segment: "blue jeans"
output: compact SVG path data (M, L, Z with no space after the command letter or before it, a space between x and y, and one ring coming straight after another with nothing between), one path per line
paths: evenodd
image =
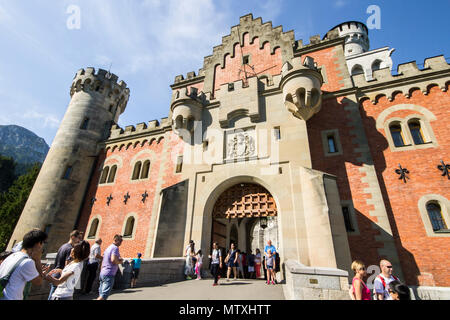
M58 286L56 286L51 283L50 286L50 292L48 298L48 300L52 300L52 296L57 287ZM61 276L62 275L58 273L58 274L53 275L54 278L59 279Z
M114 284L115 278L115 276L108 276L100 275L99 292L99 296L106 300L109 296L112 290Z

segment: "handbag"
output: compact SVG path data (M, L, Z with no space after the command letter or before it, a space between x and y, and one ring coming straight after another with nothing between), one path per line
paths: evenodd
M13 274L16 269L21 263L23 261L29 257L25 256L24 256L16 262L16 263L13 267L5 276L0 278L0 298L3 298L4 294L3 295L3 291L6 287L12 274Z

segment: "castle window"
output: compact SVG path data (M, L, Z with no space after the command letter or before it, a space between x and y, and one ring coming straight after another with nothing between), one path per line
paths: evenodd
M234 83L229 83L228 86L228 91L234 91Z
M92 222L90 227L88 235L88 239L95 239L98 229L99 223L99 219L95 218Z
M140 161L135 164L133 173L132 180L137 180L139 179L142 165L142 163Z
M356 65L351 69L353 70L351 72L352 76L359 74L364 74L364 71L361 65Z
M114 182L117 169L117 165L115 165L112 167L111 168L107 182L109 183L113 183Z
M334 153L338 152L336 145L336 143L334 135L331 135L327 137L328 147L328 152L330 153Z
M63 174L63 179L68 180L70 178L72 171L73 167L72 166L68 166L65 171L64 176Z
M182 171L183 160L183 156L178 156L176 166L176 173L181 173Z
M421 126L419 121L415 120L408 123L408 124L414 143L414 144L418 145L426 143L425 142L423 136Z
M80 128L82 130L87 130L89 122L89 118L84 118L83 122Z
M128 218L126 223L124 232L123 236L126 237L131 238L133 235L134 228L135 222L135 218L131 216L131 217Z
M333 129L331 130L326 130L321 132L321 135L322 145L325 156L329 157L342 155L343 154L343 150L342 145L340 141L339 135L339 131L337 129Z
M375 60L372 65L372 71L376 71L381 69L381 61L379 60Z
M432 202L426 205L427 212L431 222L434 233L435 232L443 230L447 230L447 226L443 218L441 208L439 204Z
M148 160L146 161L145 161L143 166L141 176L140 178L143 179L147 179L149 175L150 163L150 161Z
M106 183L109 171L109 167L105 167L102 172L102 174L100 180L100 184L102 184Z
M390 129L391 134L395 147L401 147L405 146L401 126L400 124L394 124L389 127Z
M245 65L249 64L250 57L247 55L245 56L243 56L243 65Z

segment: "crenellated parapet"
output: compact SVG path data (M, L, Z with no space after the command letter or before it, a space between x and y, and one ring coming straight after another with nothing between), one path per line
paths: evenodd
M249 33L250 43L253 43L254 39L258 36L260 49L263 49L266 43L270 43L271 53L274 54L276 48L281 48L283 55L283 59L288 59L292 57L292 45L294 42L294 31L283 32L282 25L274 28L271 21L263 23L261 18L254 19L251 13L240 18L240 25L232 27L230 35L224 36L222 39L222 44L213 48L213 54L204 58L204 70L210 65L220 64L223 69L225 62L225 56L229 55L233 58L237 52L235 52L235 45L239 44L244 47L244 35Z
M258 95L259 91L259 81L257 77L253 77L248 79L246 83L241 80L226 84L221 85L216 94L218 102L220 100L219 116L219 123L222 128L226 128L231 127L232 121L240 117L249 117L252 122L257 122L261 118Z
M424 68L420 70L415 61L398 65L397 75L393 75L389 68L380 69L373 72L373 80L368 81L363 74L357 74L352 77L355 85L358 89L360 99L370 99L375 105L380 97L386 96L389 101L393 101L397 93L402 93L405 97L409 98L414 90L420 89L426 96L429 92L430 88L437 85L443 92L447 91L447 87L450 82L450 66L442 55L435 57L425 59Z
M322 97L321 87L323 83L322 75L317 68L313 58L307 56L302 63L300 56L290 62L286 62L283 66L282 71L282 79L280 83L280 88L282 89L284 101L286 108L296 117L307 121L315 114L320 111L321 107Z
M71 98L75 94L80 91L99 94L104 96L107 103L105 104L109 109L110 105L120 111L120 114L123 113L129 100L130 92L129 88L127 88L127 84L123 81L118 82L118 76L100 68L96 73L95 68L87 68L85 69L80 69L75 76L70 91Z
M161 121L155 120L150 121L147 123L140 123L136 125L130 125L125 127L124 129L116 124L112 125L110 136L106 143L110 143L112 141L125 139L129 139L133 137L148 136L159 134L163 132L171 130L171 123L169 118L162 118Z

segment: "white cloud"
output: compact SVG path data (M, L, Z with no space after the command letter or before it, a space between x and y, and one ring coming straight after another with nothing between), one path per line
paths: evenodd
M51 114L44 114L39 112L34 109L30 109L32 110L28 110L21 116L25 119L27 119L30 121L39 121L36 123L40 123L40 126L45 129L46 128L51 128L56 129L59 127L60 121L55 115Z
M346 6L348 3L348 1L344 0L336 0L334 3L334 7L340 8Z

